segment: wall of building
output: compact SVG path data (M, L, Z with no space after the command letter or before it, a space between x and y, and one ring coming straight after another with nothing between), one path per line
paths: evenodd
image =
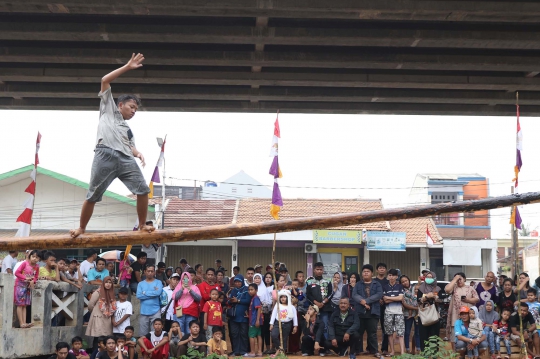
M465 226L437 226L438 231L443 238L469 239L491 239L491 232L490 228L468 228Z
M480 180L470 180L468 184L463 186L463 200L470 200L483 199L488 197L489 189L489 184L487 179ZM473 216L469 216L465 215L464 225L468 226L489 226L489 220L488 211L479 211L475 212Z
M78 226L80 213L82 204L85 199L87 190L39 173L36 180L36 194L32 227L36 229L42 228L47 229L57 228L62 229L70 229ZM102 201L96 205L93 216L87 228L89 230L132 230L137 217L135 206L104 196ZM0 228L17 229L20 225L15 222L17 218L22 212L24 203L30 195L24 191L32 180L28 178L5 186L0 189L0 201L3 209L0 213ZM153 217L153 212L148 214Z
M202 264L204 268L215 267L215 259L222 259L222 266L227 269L226 275L228 276L232 275L232 263L231 259L232 255L232 246L200 246L195 243L197 242L192 242L192 245L167 245L167 255L166 262L167 266L178 267L180 259L185 258L193 268L196 264Z
M269 188L263 185L244 172L242 171L220 183L218 183L218 187L203 187L202 199L225 199L248 198L271 198L272 192Z
M307 256L304 252L304 246L300 247L277 247L276 252L275 261L277 261L285 263L292 279L296 271L300 270L306 273L307 269ZM240 267L243 274L246 268L260 264L264 267L272 262L272 247L244 247L240 246L238 253L238 264Z
M385 263L388 267L388 269L395 268L395 269L399 268L402 274L409 276L411 280L416 280L420 272L420 248L409 248L404 252L374 251L369 251L369 264L373 265L376 270L377 263Z

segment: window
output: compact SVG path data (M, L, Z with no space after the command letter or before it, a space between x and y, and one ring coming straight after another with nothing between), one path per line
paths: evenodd
M231 193L237 193L237 188L235 187L233 187L231 191L233 192Z
M248 188L247 191L247 193L252 193L253 192L252 188Z

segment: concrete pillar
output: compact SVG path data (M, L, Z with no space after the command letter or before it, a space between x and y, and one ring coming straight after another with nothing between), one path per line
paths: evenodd
M491 249L490 258L490 271L491 271L497 275L497 248L493 248Z
M369 258L369 252L366 245L364 245L363 250L363 261L362 265L369 264L370 259Z
M425 247L421 247L420 250L420 272L425 269L429 267L429 249Z
M232 247L232 252L231 250L232 255L231 262L233 267L238 265L238 241L237 239L232 241L233 242ZM232 272L232 268L229 268L230 272L231 274Z

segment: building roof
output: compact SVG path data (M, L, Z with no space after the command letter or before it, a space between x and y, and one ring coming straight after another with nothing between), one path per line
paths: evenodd
M431 236L435 244L442 244L442 238L436 226L431 218L427 217L423 218L418 218L390 221L390 227L392 232L407 232L406 243L411 244L426 244L426 230L428 227Z
M167 206L165 216L165 227L179 228L198 227L216 225L232 224L237 200L183 200L176 198L172 198Z
M419 176L427 178L431 180L456 180L460 178L485 178L485 177L477 173L418 173L417 176Z
M336 214L370 211L384 209L381 200L353 199L284 199L284 205L280 213L280 219L286 219L321 216ZM262 222L272 220L270 213L271 199L240 199L236 223L245 223ZM387 222L378 222L335 228L329 228L332 229L357 230L388 231L389 229Z
M68 176L46 169L42 167L38 166L37 169L37 173L48 176L53 178L70 184L87 190L89 188L89 184ZM29 165L24 167L8 172L0 174L0 182L5 181L9 181L16 182L27 177L26 173L32 171L35 165ZM119 194L109 191L104 192L104 196L117 200L121 202L136 206L136 202L135 200ZM148 209L150 212L154 212L154 208L149 206Z

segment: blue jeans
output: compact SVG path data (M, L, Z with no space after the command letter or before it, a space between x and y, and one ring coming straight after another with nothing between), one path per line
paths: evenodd
M417 350L420 350L421 346L420 345L420 339L419 330L420 328L418 323L415 323L415 321L414 317L410 317L410 318L405 319L405 346L408 351L410 348L410 335L413 324L414 322L414 335L413 339Z
M499 353L500 351L500 342L504 342L504 344L506 348L508 356L512 355L511 354L511 340L510 338L506 339L502 337L498 337L499 340L501 340L497 342L499 349Z
M319 315L321 320L324 324L324 336L327 340L328 338L328 323L331 312L320 312L320 314Z
M464 353L466 351L469 356L469 351L467 348L468 343L466 343L460 340L457 340L455 346L456 351ZM477 350L476 352L478 357L478 351L483 351L488 348L487 340L483 340L475 349Z
M487 334L487 338L489 350L490 355L491 354L495 353L495 351L500 351L500 345L498 342L498 336L491 330L489 330Z
M189 323L194 320L199 320L196 317L188 315L183 315L182 317L178 318L178 320L182 334L190 334Z
M120 281L120 287L130 288L129 287L129 280L125 279L121 280Z

